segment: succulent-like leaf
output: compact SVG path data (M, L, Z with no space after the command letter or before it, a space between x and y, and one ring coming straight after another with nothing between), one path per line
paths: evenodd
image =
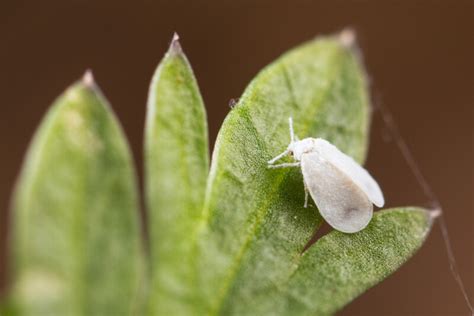
M142 252L140 240L136 177L128 145L120 127L109 106L96 87L90 74L86 74L83 80L69 88L54 104L45 117L35 136L28 153L16 191L14 202L12 248L14 254L12 300L20 315L128 315L134 310L139 286Z
M181 315L192 314L193 308L192 294L197 292L193 266L193 239L197 221L201 214L209 165L207 126L205 110L196 80L176 36L175 36L166 55L160 63L153 78L149 95L145 135L145 182L146 200L149 212L149 221L152 283L149 301L150 315Z

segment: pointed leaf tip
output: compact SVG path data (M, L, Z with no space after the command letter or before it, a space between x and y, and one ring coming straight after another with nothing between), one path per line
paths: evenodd
M172 43L174 41L178 41L179 40L179 36L177 32L174 32L173 34Z
M94 77L92 71L93 70L87 69L82 78L82 82L85 86L89 87L93 87L95 86L95 82Z
M172 40L170 44L169 51L169 53L174 54L180 54L182 53L182 49L181 45L179 41L179 35L175 32L174 32Z
M356 41L356 33L353 28L348 28L350 27L343 29L339 34L339 40L342 45L348 48L352 48L354 45Z
M436 208L434 209L428 210L428 213L431 219L435 219L441 216L442 214L442 209L440 208Z

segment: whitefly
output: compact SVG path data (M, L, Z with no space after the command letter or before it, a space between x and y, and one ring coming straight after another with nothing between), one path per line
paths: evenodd
M285 151L268 161L269 168L279 168L296 167L301 168L303 176L305 195L304 207L308 206L308 193L312 197L322 216L333 228L346 233L354 233L366 228L373 215L373 204L381 208L384 204L383 194L378 184L368 172L351 157L343 153L335 146L323 138L307 138L300 140L295 137L291 116L289 120L290 136L290 143ZM285 156L293 157L294 162L274 164Z

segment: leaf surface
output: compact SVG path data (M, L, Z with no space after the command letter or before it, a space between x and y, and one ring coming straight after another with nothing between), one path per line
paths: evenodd
M117 120L90 76L86 75L83 80L70 87L53 105L42 122L31 144L16 190L14 202L12 247L14 264L13 304L21 315L128 315L135 310L142 263L142 252L140 240L136 177L128 145Z
M176 37L171 44L169 50L159 65L151 84L148 102L145 136L145 187L149 218L152 281L149 311L151 315L180 315L193 314L193 293L197 292L193 266L193 237L202 209L209 165L207 126L204 106L195 77Z
M234 306L247 304L257 294L263 295L267 289L285 283L297 268L302 250L321 220L315 207L303 208L304 196L302 176L299 169L267 170L267 161L285 149L289 142L288 117L293 116L296 133L301 139L307 137L323 137L360 162L364 160L367 144L369 106L364 72L355 54L336 37L315 39L288 52L267 67L252 81L237 105L227 117L219 133L213 156L199 244L200 253L199 267L203 312L211 315L224 314Z
M320 239L305 252L301 257L296 268L286 281L269 287L262 291L252 293L252 297L247 297L245 304L227 304L222 315L246 315L250 314L263 315L331 315L343 307L365 291L381 281L396 270L407 260L411 257L422 244L429 232L432 224L432 219L427 210L416 208L397 208L376 212L368 227L356 234L349 234L333 231ZM247 290L245 284L234 291L243 296ZM242 301L246 297L235 297L235 301Z

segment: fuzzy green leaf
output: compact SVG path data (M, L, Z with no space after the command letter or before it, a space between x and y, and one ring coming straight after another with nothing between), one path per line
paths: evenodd
M139 284L142 255L140 239L136 179L129 148L118 122L88 73L82 81L72 86L55 102L47 114L37 132L28 153L16 191L14 203L12 244L14 281L12 291L13 304L19 315L129 315L135 308Z
M286 309L270 309L266 302L290 298L274 290L288 286L288 293L303 285L303 280L293 281L296 275L310 276L312 271L299 272L304 266L301 253L305 245L322 221L315 207L303 208L304 194L302 177L300 171L287 169L267 170L267 161L285 149L289 142L288 117L293 116L296 134L300 137L321 137L327 139L343 151L362 163L367 150L369 119L369 104L364 71L354 51L339 36L315 39L287 53L263 70L251 83L236 106L227 117L220 131L214 151L197 248L200 304L196 308L200 315L286 314ZM343 305L342 299L332 305L333 310ZM319 274L330 276L330 271L320 271ZM357 289L361 291L368 287L361 284ZM319 258L318 260L334 260L334 258ZM300 309L300 314L312 311ZM348 240L358 237L347 235Z
M149 311L151 315L181 315L192 314L193 308L192 294L197 291L195 281L193 266L193 232L196 228L196 223L201 214L209 165L207 126L204 106L195 77L177 39L174 37L169 50L159 65L153 78L149 95L145 135L145 180L146 200L149 212L149 220L152 282L149 303Z

